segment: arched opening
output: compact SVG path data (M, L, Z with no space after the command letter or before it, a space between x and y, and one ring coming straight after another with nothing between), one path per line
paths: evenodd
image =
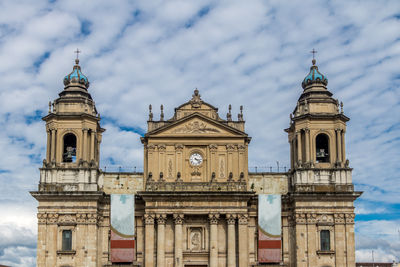
M319 134L316 138L316 161L319 162L329 162L329 139L327 135L325 134Z
M63 157L63 162L75 162L76 160L76 137L74 134L70 133L69 133L65 135L63 139L64 140Z

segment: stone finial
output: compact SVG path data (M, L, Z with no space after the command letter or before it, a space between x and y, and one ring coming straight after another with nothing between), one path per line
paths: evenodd
M340 102L341 114L345 113L343 111L343 102Z
M152 176L152 172L149 172L147 181L153 181Z
M231 110L232 109L231 104L229 104L227 116L227 120L230 121L232 121L232 117Z
M233 174L234 173L230 172L228 177L228 181L233 181Z
M164 114L163 109L163 105L161 105L160 108L161 111L160 116L160 121L164 121Z
M149 121L152 121L153 119L152 106L150 103L149 108Z
M240 113L238 115L238 121L243 121L243 107L241 104L240 109Z
M201 96L199 93L199 91L197 88L194 91L194 95L193 93L192 98L189 102L191 103L192 108L200 108L202 103Z

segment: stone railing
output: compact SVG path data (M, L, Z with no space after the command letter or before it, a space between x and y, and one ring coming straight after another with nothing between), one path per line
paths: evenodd
M156 181L146 181L145 191L190 191L195 192L208 191L212 191L216 192L221 191L247 191L247 185L245 181L240 181L218 182L182 182L178 181L174 182Z

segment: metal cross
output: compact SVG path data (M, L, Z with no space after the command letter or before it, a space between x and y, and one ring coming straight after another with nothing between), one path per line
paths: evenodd
M77 54L76 59L80 58L79 57L79 53L81 53L81 52L77 47L77 50L73 52Z
M315 55L317 52L313 47L313 50L309 52L313 54L313 59L315 59Z

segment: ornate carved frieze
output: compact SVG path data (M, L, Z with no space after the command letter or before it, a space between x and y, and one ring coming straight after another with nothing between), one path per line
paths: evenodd
M308 213L307 216L307 223L310 224L315 224L317 221L317 214L313 213Z
M147 145L147 150L150 151L154 151L156 148L156 146L152 144L148 144L150 145Z
M345 218L346 224L354 224L355 214L353 213L349 213L351 214L345 214Z
M247 225L248 223L248 214L239 214L238 217L238 223L241 225Z
M238 145L238 150L242 152L243 151L245 151L246 147L245 145Z
M47 214L45 213L38 213L37 216L39 225L40 224L45 224L47 221Z
M154 215L152 214L144 214L144 218L145 224L150 225L154 224Z
M340 213L339 214L337 213L335 214L334 215L334 220L335 224L344 224L345 222L345 218L344 214Z
M306 224L307 220L306 215L305 213L296 213L295 216L295 220L296 224Z
M76 219L77 223L85 223L86 221L87 215L84 213L80 213L76 214Z
M189 122L182 126L173 130L172 133L183 133L187 134L198 133L216 133L220 132L220 130L216 128L211 127L211 126L206 124L206 123L196 120L195 121Z
M227 214L226 216L226 220L228 225L235 225L236 221L236 219L237 215L235 214Z
M216 151L218 150L218 145L216 144L210 144L209 147L210 151L214 152L213 151L215 152Z
M333 223L334 221L333 216L328 214L322 214L318 216L317 221L319 223L324 224L329 223Z
M226 148L228 152L232 152L236 150L236 145L232 144L228 144L227 143Z
M60 214L58 218L58 223L76 223L76 218L75 214Z
M175 214L173 215L174 221L174 223L177 224L183 224L184 219L184 215L182 214Z
M161 224L164 225L166 224L167 216L164 214L157 214L156 216L157 224Z
M87 216L87 223L90 224L96 224L97 222L97 214L95 213L88 213Z
M212 224L218 224L219 218L219 214L209 214L208 219L209 219L209 223Z
M175 150L178 151L182 151L184 147L184 145L182 144L176 144L175 146Z
M57 223L58 221L58 217L60 216L56 213L48 213L47 218L47 223L51 224L52 223Z

